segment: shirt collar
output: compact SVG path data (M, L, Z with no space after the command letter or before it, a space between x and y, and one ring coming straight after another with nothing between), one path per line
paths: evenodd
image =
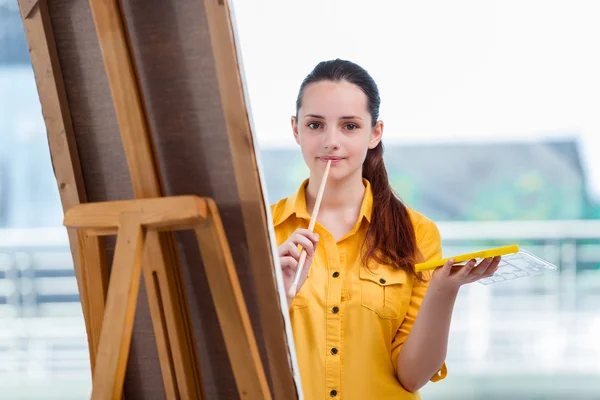
M307 211L306 206L306 189L309 179L305 179L302 183L296 193L286 199L283 207L283 211L279 214L274 223L275 227L287 220L290 216L294 215L298 218L303 219L310 220L310 216ZM362 201L359 216L359 220L363 218L367 219L368 222L371 222L373 203L373 196L370 182L367 179L363 178L363 183L365 186L365 194Z

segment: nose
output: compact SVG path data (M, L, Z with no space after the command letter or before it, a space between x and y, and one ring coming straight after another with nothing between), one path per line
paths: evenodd
M340 147L340 143L339 134L337 127L333 127L328 129L327 129L324 135L324 139L323 144L325 148L326 149L330 150L337 149Z

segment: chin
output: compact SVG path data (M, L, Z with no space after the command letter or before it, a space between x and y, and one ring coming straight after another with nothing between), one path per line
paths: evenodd
M346 169L338 168L333 168L333 166L332 166L329 171L328 180L337 181L342 181L347 179L350 175Z

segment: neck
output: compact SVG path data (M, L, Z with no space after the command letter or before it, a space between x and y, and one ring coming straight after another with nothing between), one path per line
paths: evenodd
M363 200L365 192L365 187L362 181L362 174L360 170L355 174L342 180L328 179L321 203L321 210L338 211L346 210L350 208L359 208ZM317 175L312 172L306 190L306 198L307 212L311 215L321 183L322 175Z

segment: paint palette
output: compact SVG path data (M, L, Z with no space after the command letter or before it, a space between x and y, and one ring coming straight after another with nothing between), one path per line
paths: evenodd
M550 270L556 270L557 266L546 261L530 253L523 250L521 250L516 253L506 255L502 257L497 271L492 277L479 280L478 283L486 285L540 274ZM478 263L481 259L476 259Z
M519 250L518 244L509 246L500 247L436 260L431 260L427 262L416 264L415 268L417 272L436 269L442 266L452 257L455 261L455 267L460 267L470 260L475 259L478 263L487 258L498 256L502 257L497 271L492 277L479 280L480 284L487 285L499 282L506 281L539 274L551 270L556 270L557 266L546 261L524 250Z

